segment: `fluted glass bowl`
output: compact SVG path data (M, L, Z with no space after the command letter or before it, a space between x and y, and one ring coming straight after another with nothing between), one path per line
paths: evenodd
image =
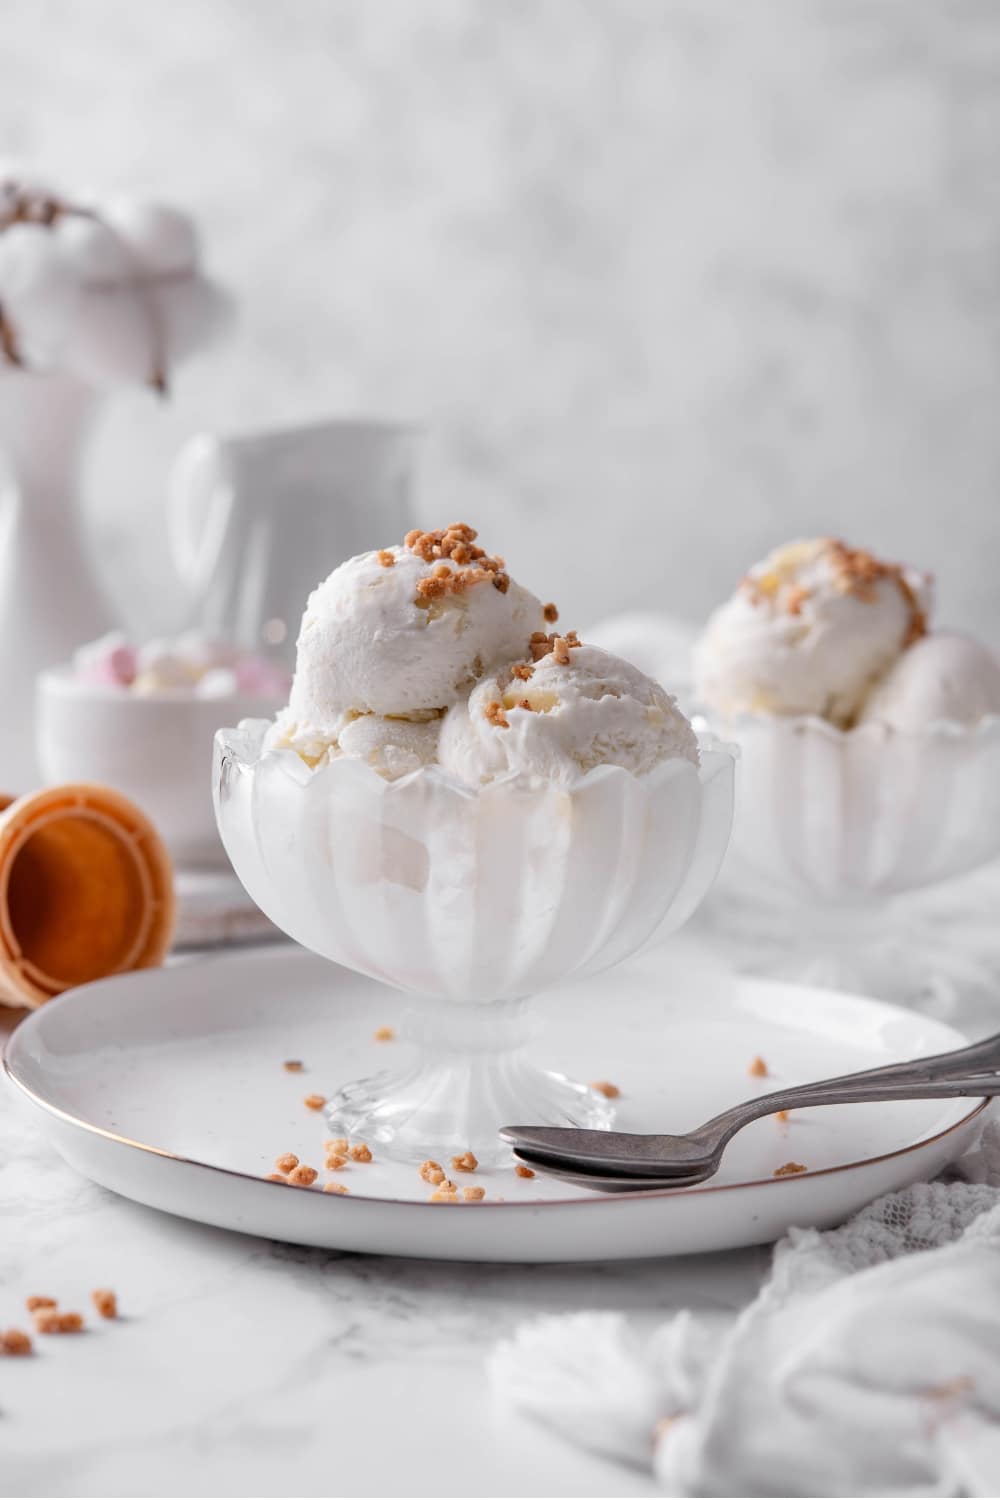
M612 1103L584 1084L532 1068L522 1056L530 1025L526 999L570 976L598 972L624 959L657 931L681 926L708 891L724 856L732 818L733 753L718 745L704 750L700 768L677 759L640 779L617 767L596 768L568 790L538 779L512 776L472 790L432 766L390 783L360 760L344 757L313 771L291 750L264 750L268 721L249 721L215 735L214 794L219 831L234 869L256 904L289 936L323 956L413 994L407 1036L417 1044L417 1061L405 1069L341 1086L327 1107L331 1131L380 1142L391 1155L416 1162L439 1151L469 1147L484 1164L505 1159L495 1130L514 1121L601 1127L612 1121Z
M815 717L748 715L716 725L739 744L739 794L728 883L773 912L769 923L753 903L744 910L764 966L774 973L905 999L935 987L934 970L947 968L947 955L926 929L926 920L907 922L907 897L970 872L1000 856L1000 717L992 716L971 727L940 721L920 731L899 731L873 722L845 731Z

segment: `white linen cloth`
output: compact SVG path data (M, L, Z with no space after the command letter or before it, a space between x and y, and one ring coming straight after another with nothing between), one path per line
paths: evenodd
M975 1147L943 1179L885 1196L835 1231L793 1230L775 1248L771 1276L750 1308L731 1321L680 1313L651 1334L641 1335L618 1313L550 1317L522 1328L491 1355L491 1375L500 1396L579 1444L632 1463L651 1465L665 1493L674 1496L1000 1495L1000 1124L988 1123Z

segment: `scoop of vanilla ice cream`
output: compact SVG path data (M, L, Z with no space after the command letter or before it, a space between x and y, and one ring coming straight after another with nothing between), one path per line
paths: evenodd
M930 604L930 578L914 570L882 563L870 555L828 538L788 543L752 567L735 594L712 615L694 650L696 693L708 709L726 716L744 713L815 714L845 728L855 720L871 687L911 641L922 634Z
M698 763L697 741L690 724L664 689L629 663L597 647L583 645L570 650L564 664L552 652L536 662L510 664L478 684L466 699L451 708L442 723L437 756L443 770L474 786L508 773L523 773L567 784L599 765L618 765L637 775L647 773L663 760L677 757Z
M526 652L530 635L542 626L541 602L505 575L489 574L466 587L451 589L451 581L475 568L446 559L428 560L405 546L364 553L343 563L310 595L298 638L296 670L283 725L287 741L293 748L337 741L344 727L361 715L419 718L439 715L491 667ZM444 586L440 593L422 593L437 577ZM507 589L494 586L498 575Z
M339 735L339 749L341 753L363 759L388 780L393 780L436 761L441 722L440 717L422 721L417 721L367 714L358 717L343 727Z
M881 722L899 731L916 731L936 722L947 721L970 726L990 714L1000 714L1000 661L992 651L975 639L956 633L942 632L926 636L908 648L876 686L864 706L859 722Z

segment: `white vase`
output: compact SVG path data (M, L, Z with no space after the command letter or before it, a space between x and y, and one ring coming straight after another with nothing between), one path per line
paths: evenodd
M34 696L38 672L68 659L78 645L110 628L111 616L91 564L81 512L81 458L102 393L65 376L38 375L7 369L0 371L0 737L0 791L26 793L39 783L33 743Z

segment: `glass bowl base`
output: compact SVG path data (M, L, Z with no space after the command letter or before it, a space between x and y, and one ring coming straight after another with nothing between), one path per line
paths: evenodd
M596 1129L610 1128L616 1114L612 1102L587 1085L531 1065L515 1054L492 1056L423 1058L403 1072L386 1071L345 1085L329 1100L325 1115L332 1135L364 1141L391 1159L417 1165L432 1158L449 1174L451 1158L470 1149L482 1167L510 1165L513 1153L497 1134L502 1125L546 1124Z

